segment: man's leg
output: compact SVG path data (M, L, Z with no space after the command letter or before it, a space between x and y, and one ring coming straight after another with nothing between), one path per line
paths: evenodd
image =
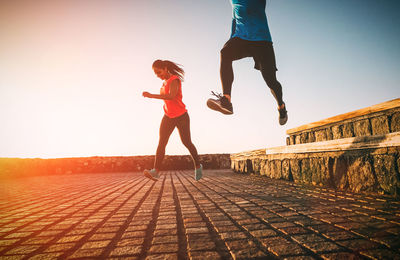
M288 118L285 104L283 100L282 87L280 83L276 77L276 70L277 72L275 57L272 42L262 42L257 44L254 49L255 68L260 70L265 81L276 101L278 105L279 117L279 122L282 126L286 123Z
M231 93L232 85L234 78L233 70L232 65L233 61L246 57L250 57L247 41L243 40L239 38L232 38L227 41L222 49L221 48L220 73L221 81L222 85L223 95L216 95L218 99L209 99L207 102L207 106L211 109L218 111L224 114L233 114L233 110L231 100Z
M229 101L230 101L232 85L233 84L234 76L232 64L234 60L238 60L250 56L250 54L246 45L246 41L239 38L232 38L227 41L223 47L220 52L220 75L222 86L224 96L228 97Z

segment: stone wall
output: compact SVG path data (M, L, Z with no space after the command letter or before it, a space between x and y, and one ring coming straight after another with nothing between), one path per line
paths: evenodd
M231 167L234 171L242 173L251 173L263 175L275 179L282 179L299 183L304 183L333 188L339 190L347 190L353 192L373 192L389 194L397 196L400 194L400 180L399 176L400 162L400 147L389 147L391 148L366 149L332 152L308 153L276 154L265 155L265 149L254 151L253 155L246 154L244 157L239 154L231 155Z
M362 136L383 135L400 131L400 99L396 99L391 101L380 104L364 109L362 109L348 113L323 120L297 128L291 129L287 131L288 135L286 142L287 145L291 145L315 142Z
M94 173L107 172L118 172L141 171L152 168L154 161L154 156L129 156L127 157L95 157L73 158L45 159L31 159L9 158L0 158L0 177L43 175L54 174ZM206 154L200 156L200 160L203 165L204 169L224 169L230 167L230 154ZM165 156L163 163L163 170L184 170L193 168L193 161L189 155L183 156Z
M304 183L333 188L338 190L356 192L374 192L388 194L399 197L400 191L400 98L391 101L298 127L287 131L288 135L286 146L263 149L234 154L231 155L231 167L235 172L260 174L275 179L282 179L299 183Z

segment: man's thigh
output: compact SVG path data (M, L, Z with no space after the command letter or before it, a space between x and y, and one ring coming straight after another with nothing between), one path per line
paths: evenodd
M251 53L255 63L255 68L259 70L262 68L265 70L277 71L275 56L273 47L272 42L254 42L256 44L252 45Z
M232 60L238 60L247 57L252 57L252 49L251 42L236 37L230 39L226 42L221 50L221 56L223 59Z

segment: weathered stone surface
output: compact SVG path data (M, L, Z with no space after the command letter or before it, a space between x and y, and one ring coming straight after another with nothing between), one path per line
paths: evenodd
M299 135L295 135L295 142L293 143L297 144L301 144L301 136Z
M330 182L330 178L328 168L328 159L326 158L312 158L310 161L310 166L312 174L311 178L312 180L312 184L317 185L322 185L327 186Z
M281 179L283 177L282 174L282 164L281 160L272 160L274 161L270 161L270 177L276 179Z
M400 190L400 185L399 174L396 170L396 161L394 156L390 155L375 155L374 158L374 167L376 176L379 184L382 189L386 192L390 194L399 194Z
M343 138L343 134L342 132L343 126L341 125L334 125L336 126L332 126L332 135L333 139L338 139Z
M345 157L341 156L334 159L334 162L332 172L332 179L334 187L341 190L344 190L348 188L349 184L347 173L348 169L348 159Z
M329 126L327 129L326 127L326 134L327 140L332 140L333 139L333 135L332 130Z
M349 122L350 123L345 123L343 126L343 138L348 138L356 136L354 134L353 124Z
M296 159L290 159L289 161L290 165L290 169L294 182L302 182L302 176L301 169L300 160Z
M368 119L362 119L364 120L359 120L354 122L354 133L356 137L358 136L362 136L371 135L371 127L370 123Z
M312 176L313 172L311 166L311 162L309 158L306 158L301 160L301 172L302 182L309 183L313 182L312 181Z
M388 118L387 116L379 116L381 117L377 117L371 118L372 134L375 135L381 135L390 133Z
M258 173L259 175L260 171L260 165L261 159L255 158L253 160L252 158L252 163L253 171L254 173Z
M267 175L267 172L268 160L263 159L263 160L260 161L260 174L263 175Z
M327 139L327 134L325 129L323 129L321 130L315 131L315 138L316 142L322 141L326 141Z
M354 192L367 191L373 191L376 184L376 180L373 172L373 168L371 164L369 156L364 157L356 158L351 158L349 161L349 166L347 174L348 175L349 185L350 190Z
M284 159L282 162L282 178L286 180L291 180L293 179L291 175L290 168L290 163L289 159Z
M308 134L310 133L306 132L304 132L300 134L300 142L302 143L306 143L310 142L308 140Z
M391 127L391 132L399 132L400 130L400 112L397 112L392 115L390 123Z
M289 139L290 145L294 145L295 143L295 137L296 136L293 135L289 136Z
M310 132L309 133L309 142L315 142L316 141L315 137L315 133L312 131Z
M60 174L88 173L142 171L147 168L153 168L154 156L134 156L116 157L93 157L71 158L47 159L40 159L0 158L0 177L14 176L12 177L21 176ZM205 169L228 169L231 165L230 154L205 154L200 156L200 161ZM163 170L176 170L193 169L193 159L188 155L181 156L177 155L175 156L165 156L162 167Z
M363 255L375 259L399 259L398 200L374 194L363 196L305 185L293 184L280 180L270 180L257 176L236 174L229 170L209 170L204 181L193 181L193 170L175 171L162 171L159 181L155 182L145 179L140 172L68 175L56 176L38 176L31 178L18 178L0 182L0 191L6 191L7 196L0 196L2 208L0 243L0 259L115 259L305 259L361 259Z

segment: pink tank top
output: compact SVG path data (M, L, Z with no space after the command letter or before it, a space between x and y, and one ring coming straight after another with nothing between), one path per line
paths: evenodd
M181 82L178 76L174 75L172 75L168 80L164 81L163 85L160 90L160 94L165 94L169 93L170 89L171 82L176 79L178 79L179 83L178 93L177 94L174 99L170 100L164 100L164 107L165 116L166 114L169 118L173 118L178 117L184 114L187 110L185 105L182 101L182 91Z

